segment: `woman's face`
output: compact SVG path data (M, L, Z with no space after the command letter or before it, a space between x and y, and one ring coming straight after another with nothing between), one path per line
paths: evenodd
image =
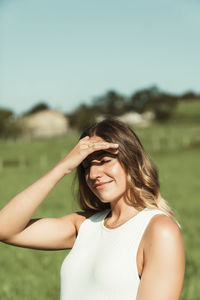
M110 202L117 201L123 198L125 194L127 187L127 177L126 173L124 169L121 165L118 159L116 154L113 154L109 152L101 151L96 151L86 158L82 164L85 170L85 176L87 184L90 189L101 201L105 203Z

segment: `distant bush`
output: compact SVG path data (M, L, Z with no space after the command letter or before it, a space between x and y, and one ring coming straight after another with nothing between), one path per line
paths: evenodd
M149 110L153 111L155 114L155 119L160 122L162 122L166 121L171 118L172 115L176 107L178 102L178 98L177 97L167 93L162 92L156 87L154 86L147 89L143 89L139 91L138 91L130 97L129 105L129 109L130 109L139 113L142 113Z
M200 100L200 95L198 95L194 92L192 91L188 91L186 92L182 95L180 96L180 100L187 100L185 101L190 100Z
M81 131L85 128L89 126L93 123L94 123L96 119L96 115L92 108L84 104L80 105L72 114L66 116L69 118L69 124L72 128L76 128L77 130Z
M172 117L176 107L178 103L178 99L174 96L167 94L162 93L158 98L150 100L148 106L150 108L154 111L155 115L155 119L160 122L164 122L169 120Z
M109 91L104 95L97 97L93 100L92 106L92 110L94 111L96 115L107 115L118 116L126 112L126 103L125 97L112 90L110 91Z
M25 115L29 115L45 110L49 109L49 106L45 103L40 103L36 105L27 112L23 114Z
M21 126L15 118L12 111L5 109L0 109L0 138L5 138L3 139L12 138L16 139L21 134L22 130Z

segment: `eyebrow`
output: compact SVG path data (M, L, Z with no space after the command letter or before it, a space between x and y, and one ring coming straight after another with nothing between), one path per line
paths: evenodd
M112 157L112 158L116 158L117 156L117 154L114 154L104 151L103 152L96 155L95 157L95 154L93 159L91 155L91 159L87 157L81 164L84 169L86 169L93 160L97 160L97 161L101 159L105 156Z

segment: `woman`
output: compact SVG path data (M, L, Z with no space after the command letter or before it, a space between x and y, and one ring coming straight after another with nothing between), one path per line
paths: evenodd
M160 195L157 170L145 152L136 134L122 122L112 119L107 119L92 126L84 131L77 145L45 175L11 200L0 212L0 240L8 244L36 249L73 249L64 261L61 268L61 300L112 300L179 300L184 279L185 257L183 238L177 222L171 210L165 201ZM30 219L57 182L66 175L72 172L76 167L79 184L79 203L83 212L77 212L58 218Z

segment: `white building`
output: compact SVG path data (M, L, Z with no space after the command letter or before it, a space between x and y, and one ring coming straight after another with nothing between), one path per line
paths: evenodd
M65 135L67 133L68 129L68 121L66 117L61 112L47 109L33 114L22 117L21 121L23 125L24 131L24 135L27 137L48 137Z
M155 118L155 114L154 113L150 111L143 112L145 113L140 114L136 112L129 112L117 117L117 119L131 126L132 125L144 126L148 126ZM101 121L106 117L102 116L98 116L97 118L97 122Z

